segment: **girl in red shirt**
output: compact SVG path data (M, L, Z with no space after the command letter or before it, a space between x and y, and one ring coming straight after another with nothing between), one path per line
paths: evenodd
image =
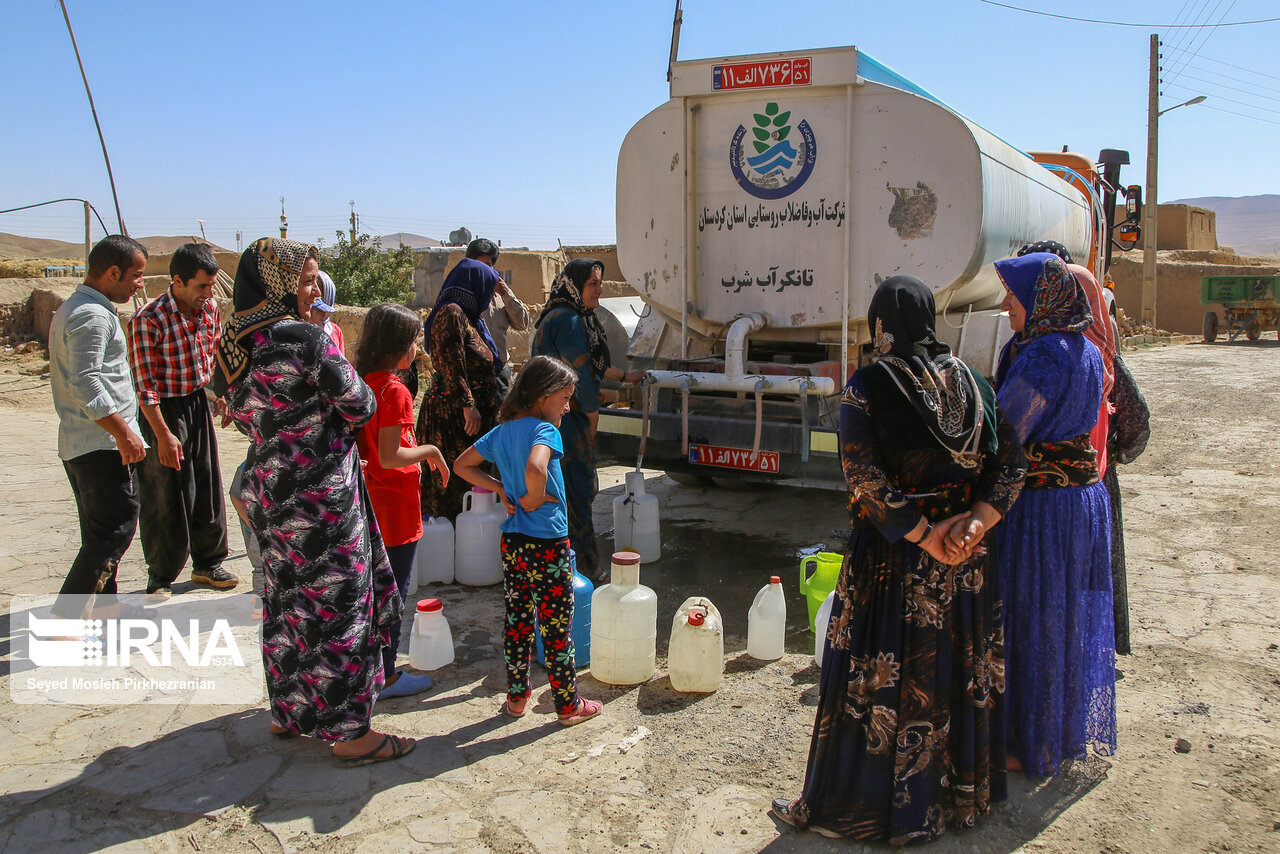
M420 510L420 464L424 462L447 482L450 470L436 445L416 445L413 427L415 419L411 394L395 372L411 365L417 353L417 340L423 329L419 315L400 304L381 304L368 310L362 328L353 364L373 393L378 407L375 415L358 433L358 447L373 508L402 599L406 597L409 578L414 566L416 548L423 532ZM427 690L433 684L430 676L394 670L399 636L399 623L391 629L396 642L384 648L385 683L379 698L405 696Z

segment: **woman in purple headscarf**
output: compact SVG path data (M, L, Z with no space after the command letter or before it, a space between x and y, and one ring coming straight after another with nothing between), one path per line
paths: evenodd
M995 267L1008 293L1003 304L1015 334L1002 354L997 374L997 398L1027 455L1028 471L1022 495L997 531L998 554L1005 599L1005 637L1009 768L1040 777L1057 775L1064 761L1084 758L1089 747L1106 756L1116 747L1110 510L1090 435L1098 419L1104 384L1103 357L1084 334L1093 321L1086 290L1058 256L1039 252L996 262Z
M418 444L435 444L449 462L455 459L477 439L495 426L497 412L501 402L497 373L503 367L497 348L482 318L491 301L500 276L484 261L466 257L447 275L431 314L425 322L426 349L432 363L416 425ZM422 472L421 508L424 515L441 516L453 521L461 510L467 483L460 478L451 478L446 486L438 474L428 468Z

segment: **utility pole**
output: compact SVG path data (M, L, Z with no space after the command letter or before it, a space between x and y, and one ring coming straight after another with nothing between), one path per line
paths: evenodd
M280 199L281 204L280 227L280 235L281 239L287 239L287 231L288 225L284 207L285 197L281 196Z
M243 251L242 243L243 243L243 230L236 230L236 247L237 255Z
M1150 37L1149 99L1148 112L1148 133L1146 175L1146 191L1144 203L1143 251L1142 321L1156 327L1157 269L1157 176L1158 154L1159 85L1159 36L1153 33Z
M356 244L357 236L357 218L354 209L354 199L349 202L351 207L350 220L350 244L353 248Z
M91 250L91 234L90 205L88 201L84 201L84 244L86 271L88 266L88 257Z

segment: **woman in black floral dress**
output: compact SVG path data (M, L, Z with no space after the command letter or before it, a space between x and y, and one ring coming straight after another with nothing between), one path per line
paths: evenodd
M841 403L840 442L853 528L837 587L825 643L818 709L801 797L774 800L773 811L784 822L825 835L906 844L933 839L951 826L970 826L1005 794L1005 758L1000 704L1004 690L1003 625L992 537L983 537L1017 499L1027 461L988 384L952 355L934 336L935 303L927 285L912 277L898 276L883 282L868 309L877 359L851 376Z
M434 368L426 383L415 431L418 443L436 445L450 464L481 436L494 427L501 400L497 375L503 364L481 316L489 307L499 276L486 262L468 258L460 262L446 277L432 313L425 322L427 350ZM461 511L468 484L460 478L451 478L446 487L436 472L424 468L422 475L421 506L423 515L442 516L453 522Z

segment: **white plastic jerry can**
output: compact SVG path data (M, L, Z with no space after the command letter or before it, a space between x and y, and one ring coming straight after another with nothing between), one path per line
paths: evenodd
M430 598L418 601L411 636L409 659L410 665L417 670L432 671L454 662L454 649L449 625L443 614L441 599Z
M834 603L835 591L829 593L817 612L815 622L815 649L814 660L816 665L820 668L822 667L828 626Z
M684 692L712 692L718 688L723 677L724 635L721 616L715 606L705 597L695 596L685 600L676 613L673 620L668 659L668 671L673 690Z
M614 499L613 507L615 551L630 550L639 553L644 564L660 559L661 551L658 498L645 492L643 471L636 470L625 473L625 492Z
M639 583L640 555L630 552L617 552L611 558L611 581L596 588L592 596L590 642L591 655L590 670L594 678L607 684L630 685L647 682L656 671L657 596L653 590Z
M769 584L763 587L756 595L748 613L748 635L747 652L751 657L761 660L776 660L785 653L786 604L779 576L772 576Z
M454 580L455 535L453 525L447 518L423 516L423 533L415 553L415 573L419 586L434 583L452 584Z
M501 524L507 517L496 493L477 487L464 494L462 512L458 515L455 532L455 574L457 583L473 586L485 586L501 583L503 576L501 557Z

